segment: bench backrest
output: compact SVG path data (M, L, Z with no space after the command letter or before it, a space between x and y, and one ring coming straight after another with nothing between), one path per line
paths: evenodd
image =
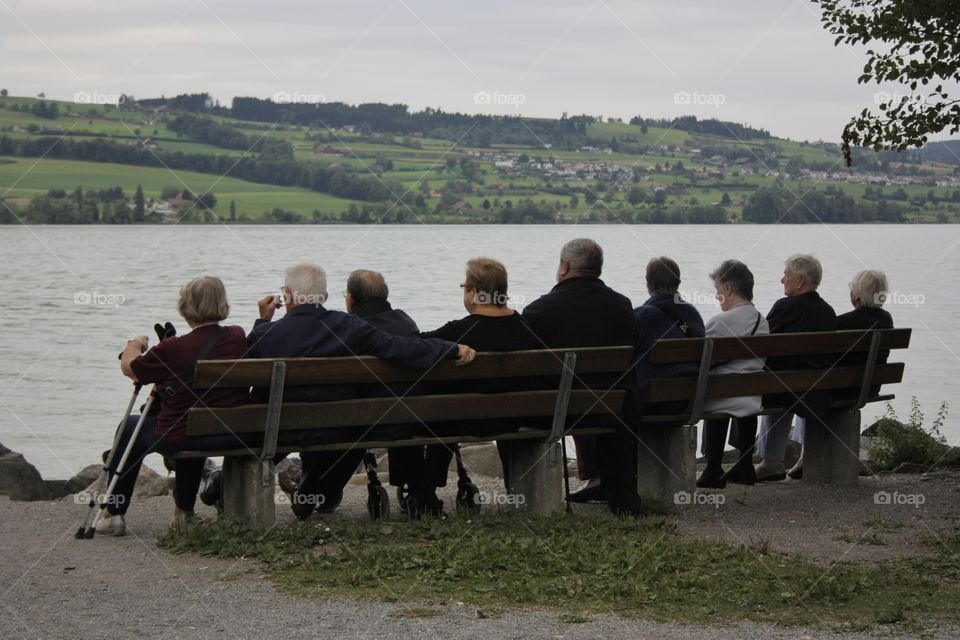
M227 408L194 407L188 414L187 433L193 435L263 432L272 412L277 412L276 429L281 431L411 423L543 417L555 417L562 402L563 415L590 416L618 414L623 403L622 379L633 363L632 346L478 353L472 364L460 367L447 360L427 370L396 365L371 356L270 359L210 360L198 362L192 387L200 389L271 387L271 403ZM321 402L286 402L280 407L276 396L282 396L284 386L358 385L477 381L507 378L542 378L562 381L551 389L510 391L492 394L463 393L377 397ZM283 370L277 391L277 369ZM567 378L567 390L563 390L563 378Z
M703 402L712 399L784 393L802 394L809 391L824 390L851 390L857 392L857 400L851 404L859 408L871 397L870 389L881 385L901 382L904 370L904 363L878 364L878 352L909 347L912 329L898 329L792 333L735 337L658 340L653 349L650 360L656 364L681 363L699 363L698 374L649 380L644 398L647 403L690 401L690 409L682 416L692 422L699 420ZM710 364L742 358L832 355L832 366L826 368L741 374L709 374ZM841 359L851 353L865 353L864 364L842 365Z

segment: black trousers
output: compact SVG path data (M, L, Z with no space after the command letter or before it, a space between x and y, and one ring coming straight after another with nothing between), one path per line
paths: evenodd
M741 453L737 463L742 463L745 458L748 463L752 460L757 431L758 420L756 416L738 418L708 419L704 421L702 452L706 459L707 468L714 469L721 468L725 443L727 439L728 426L732 419L729 443Z

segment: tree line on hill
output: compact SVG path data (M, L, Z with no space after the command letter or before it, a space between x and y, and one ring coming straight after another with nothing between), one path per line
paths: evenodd
M743 206L742 215L744 221L764 224L787 223L824 223L903 222L905 215L904 208L885 199L874 202L859 201L845 194L843 189L830 185L822 191L811 189L802 193L783 187L764 187L751 194Z
M229 176L233 178L281 186L295 186L352 200L369 201L385 201L404 191L399 183L392 183L376 177L352 172L345 168L333 169L318 163L271 157L272 145L264 145L262 153L258 157L248 156L239 158L231 156L148 149L140 145L122 144L102 139L60 139L52 137L40 137L25 139L0 136L0 155L20 157L41 157L178 169Z

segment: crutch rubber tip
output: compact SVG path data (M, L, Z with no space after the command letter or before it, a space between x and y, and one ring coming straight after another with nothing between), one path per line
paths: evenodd
M82 526L78 528L79 529L75 532L74 537L77 539L84 539L85 535L84 527Z
M85 531L84 534L84 538L86 539L90 539L94 538L95 532L94 528L92 527L91 527Z

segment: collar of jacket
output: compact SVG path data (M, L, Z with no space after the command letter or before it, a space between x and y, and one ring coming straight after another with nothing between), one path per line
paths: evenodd
M366 318L384 313L393 310L391 304L386 300L377 300L367 302L354 308L352 312L355 315L362 318Z

